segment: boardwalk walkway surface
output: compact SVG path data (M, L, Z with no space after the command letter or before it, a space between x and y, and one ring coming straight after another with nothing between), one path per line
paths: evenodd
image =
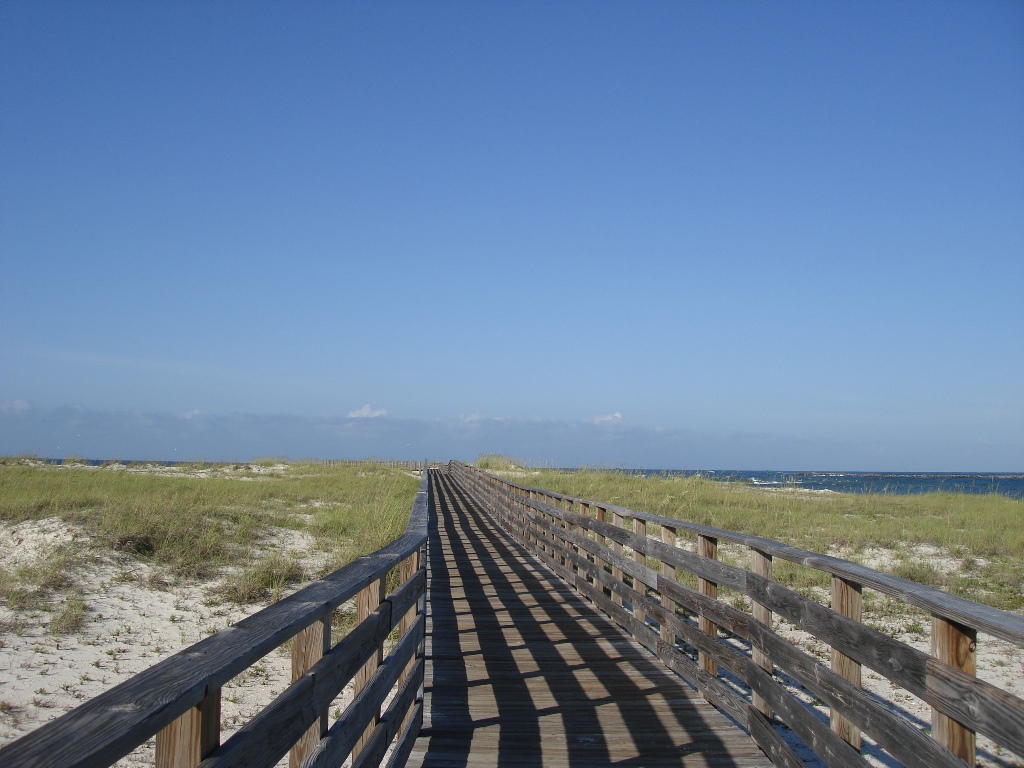
M423 729L410 758L410 765L452 768L456 766L767 766L772 764L745 734L510 538L444 473L433 471L432 477L437 505L436 521L429 531L429 567L427 644L426 715Z

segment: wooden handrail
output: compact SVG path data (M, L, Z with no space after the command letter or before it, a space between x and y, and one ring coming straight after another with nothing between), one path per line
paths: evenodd
M0 749L0 766L109 766L148 739L157 735L157 766L273 765L292 748L291 765L312 759L326 741L337 744L337 734L368 730L368 744L389 746L402 722L411 724L422 720L423 634L425 603L425 559L421 558L434 505L426 463L405 532L390 544L349 564L276 603L179 652ZM279 697L223 743L219 743L220 688L228 681L292 638L293 682ZM330 637L331 613L344 602L378 587L394 569L400 574L398 588L378 602L345 638L333 645ZM356 695L361 706L351 707L328 729L326 708L371 657L377 663ZM402 689L396 699L405 709L377 718L380 704L397 683ZM401 631L398 644L384 657L384 642L395 627ZM405 727L400 738L413 740L419 728ZM407 752L411 745L400 741L394 749Z
M769 540L525 486L453 461L447 470L490 510L511 534L714 703L742 724L777 765L800 765L798 758L775 732L769 718L774 714L831 766L866 766L859 752L862 731L906 765L928 767L974 765L974 732L984 733L998 745L1024 757L1024 700L974 676L974 658L978 631L1024 646L1024 618L850 562ZM933 613L933 655L927 654L861 623L861 591L874 589ZM932 739L859 687L861 666L869 667L932 706ZM772 580L772 558L780 558L828 573L833 578L833 605L829 608ZM825 666L771 629L774 613L832 647L832 667ZM777 666L831 707L831 729L772 676ZM751 549L750 569L719 562L716 547L720 540L743 545ZM737 591L752 600L751 614L717 598L718 587ZM721 666L750 687L748 699L718 679ZM697 535L696 553L677 547L676 536L681 530ZM720 629L748 643L749 654L719 639ZM697 590L676 581L677 569L697 578ZM694 661L676 639L698 652ZM662 528L656 537L648 534L648 523Z

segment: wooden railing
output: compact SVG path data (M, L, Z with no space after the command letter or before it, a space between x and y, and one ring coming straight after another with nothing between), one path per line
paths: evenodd
M830 766L867 766L860 752L862 732L904 765L920 768L958 767L975 764L975 733L983 734L1000 746L1024 757L1024 700L974 676L978 631L1024 646L1024 618L853 563L768 540L523 486L453 461L448 470L519 541L745 729L776 765L799 766L801 761L775 728L776 717ZM932 614L932 656L861 623L862 591L867 587ZM860 687L862 664L929 704L932 711L931 736ZM828 573L831 586L831 608L787 588L772 579L775 558ZM771 629L773 613L831 647L831 663L828 667ZM778 668L830 707L828 724L776 678ZM749 550L749 569L723 563L717 558L719 542L729 542ZM719 587L747 596L752 607L750 613L718 598ZM679 546L684 537L696 537L694 552ZM688 573L696 588L683 584ZM688 647L697 651L695 660L686 652Z
M245 766L275 766L288 752L291 767L340 766L351 755L353 766L380 765L387 756L387 766L403 766L422 724L423 645L425 617L426 561L422 554L433 504L426 465L405 533L387 546L348 565L267 608L170 657L0 750L0 766L108 766L156 735L156 765L162 768ZM220 733L221 687L287 641L291 641L292 685L221 744ZM358 622L337 644L331 638L332 616L337 608L355 596ZM329 722L328 707L353 679L356 696L335 722Z

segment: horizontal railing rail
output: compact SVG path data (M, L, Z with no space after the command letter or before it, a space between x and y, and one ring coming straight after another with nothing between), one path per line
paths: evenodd
M923 768L974 766L976 733L984 734L999 746L1024 757L1024 700L974 676L978 631L1024 647L1024 618L851 562L769 540L522 485L453 461L447 470L492 513L515 538L744 728L777 765L797 766L802 763L773 726L776 717L830 766L867 766L860 753L862 732L903 764ZM862 623L862 592L868 587L932 614L932 654L927 654ZM927 703L932 711L931 736L860 686L863 665ZM830 607L783 586L772 578L775 557L825 572L832 578ZM831 663L828 667L772 629L774 614L831 647ZM828 724L775 677L776 669L788 675L830 707ZM750 551L749 569L719 561L717 548L722 541L741 545ZM750 613L719 598L720 586L743 595L750 600ZM696 536L694 552L680 546L681 533ZM740 688L718 672L721 666L744 684ZM679 581L685 573L696 579L696 589Z
M387 755L389 767L404 765L422 723L423 648L425 615L427 527L433 508L428 468L423 464L422 478L405 532L392 543L349 564L251 616L183 650L0 749L0 766L108 766L156 735L156 765L162 768L193 766L273 766L288 753L291 766L339 766L351 755L354 766L379 765ZM221 687L274 650L291 640L292 685L221 744L220 721ZM333 611L356 597L356 626L335 644L331 639ZM328 707L350 681L354 681L355 699L333 723L329 721Z

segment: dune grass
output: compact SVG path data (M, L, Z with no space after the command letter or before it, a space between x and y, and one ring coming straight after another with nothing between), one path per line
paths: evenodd
M876 548L893 549L896 555L888 570L898 575L1010 611L1024 609L1024 502L997 495L934 493L916 495L813 493L759 489L740 482L715 481L702 477L652 476L597 470L564 471L539 469L525 477L512 477L513 482L620 505L637 510L772 539L818 552L829 552L854 560L862 560ZM827 577L814 570L779 561L775 576L794 587L827 586ZM931 545L956 560L956 567L943 569L913 553L914 545Z
M480 454L474 464L474 465L481 469L488 471L500 471L515 470L525 466L524 462L503 455L491 453Z
M209 579L231 568L224 591L226 598L244 601L280 592L283 586L324 573L304 574L293 558L267 549L267 538L275 528L307 531L327 556L323 571L327 572L394 539L404 530L419 481L415 473L374 465L324 465L312 462L287 464L268 461L246 465L113 466L89 467L72 463L55 466L23 459L0 459L0 521L10 524L55 517L81 528L93 542L157 566L171 579ZM36 604L48 594L74 586L67 582L76 554L65 547L46 554L31 568L0 570L0 596L11 608ZM65 624L74 625L74 603Z

